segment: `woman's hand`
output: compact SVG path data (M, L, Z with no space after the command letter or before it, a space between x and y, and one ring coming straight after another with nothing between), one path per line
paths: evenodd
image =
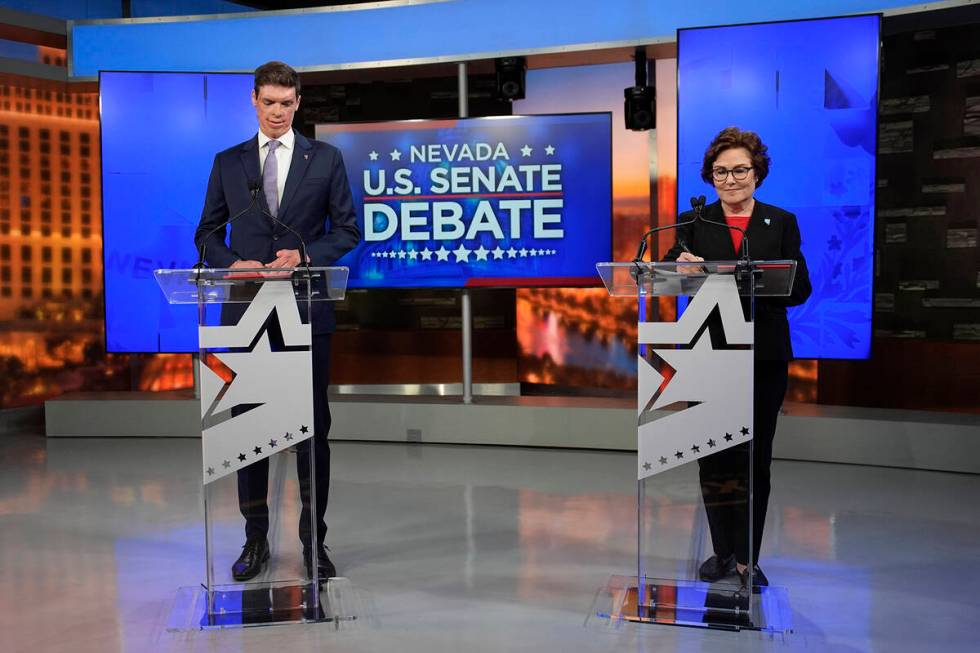
M683 274L703 274L705 269L701 266L681 265L677 267L677 271ZM677 259L677 263L686 262L704 262L703 258L686 251L685 252L681 252Z

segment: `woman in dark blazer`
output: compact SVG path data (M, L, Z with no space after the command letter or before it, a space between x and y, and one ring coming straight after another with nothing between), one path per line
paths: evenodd
M735 571L745 582L749 565L753 565L753 584L767 586L768 580L757 565L770 489L770 469L776 421L787 388L788 361L793 358L786 307L801 304L810 296L811 288L806 262L801 251L801 236L794 214L754 199L754 193L768 175L770 162L766 147L756 133L730 126L718 133L706 150L701 171L702 179L715 187L719 200L704 207L703 217L707 220L740 227L745 230L752 258L756 260L796 260L798 265L791 294L787 297L757 299L755 306L755 341L753 468L754 475L752 541L750 554L749 543L746 484L731 481L745 478L748 467L748 443L700 459L700 481L715 554L700 566L699 575L703 581L715 581ZM667 261L735 260L743 256L742 234L736 230L699 220L676 230L677 242L663 258ZM680 215L679 222L692 220L693 212Z

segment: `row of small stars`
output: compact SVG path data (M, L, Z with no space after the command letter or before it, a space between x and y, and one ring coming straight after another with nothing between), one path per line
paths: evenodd
M448 261L450 253L455 256L455 262L468 262L471 254L475 255L477 261L488 261L488 255L492 255L494 260L502 260L506 254L508 259L554 255L558 251L553 249L530 249L522 248L518 250L513 247L504 250L498 246L492 250L488 250L482 245L473 251L461 244L454 250L448 250L442 246L437 250L429 250L428 246L420 250L406 250L375 252L370 253L372 258L391 258L416 260L420 258L424 261L430 261L435 254L437 261Z
M523 158L531 157L534 149L526 144L520 149ZM393 161L401 161L402 152L396 148L389 153L390 159ZM555 147L549 145L544 148L545 154L552 157L555 153ZM369 159L372 161L377 161L380 156L378 152L372 150L369 154Z
M268 445L271 450L278 446L278 439L270 438ZM263 451L261 446L255 446L251 451L258 457ZM245 462L247 458L246 453L240 452L237 458L239 462ZM291 432L286 432L283 437L287 441L292 441L294 436ZM221 466L225 469L229 469L232 464L230 460L224 460ZM213 476L216 470L212 467L208 467L206 471L208 476ZM304 434L308 433L309 429L306 425L301 425L300 432Z
M717 442L713 439L707 439L706 446L710 449L717 446ZM695 444L690 449L693 454L699 454L702 446ZM674 453L675 459L680 460L684 458L685 453L679 450ZM739 432L743 436L748 436L750 431L748 427L742 427ZM665 456L661 456L658 460L660 465L666 465L669 459ZM731 442L734 437L732 433L726 433L724 437L724 441ZM644 470L649 471L652 467L651 462L644 462L642 466Z

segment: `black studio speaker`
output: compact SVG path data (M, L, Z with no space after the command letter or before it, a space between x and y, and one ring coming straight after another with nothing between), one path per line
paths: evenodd
M637 131L644 131L656 128L655 97L655 88L648 86L635 86L624 89L625 102L624 107L626 129Z
M634 52L635 70L635 81L634 86L625 88L624 93L625 100L624 107L625 127L630 130L637 131L650 130L656 128L656 113L655 104L656 94L654 86L647 84L647 59L644 47L637 47Z
M495 59L496 83L496 89L500 97L507 100L525 99L525 85L526 61L525 57L506 57Z

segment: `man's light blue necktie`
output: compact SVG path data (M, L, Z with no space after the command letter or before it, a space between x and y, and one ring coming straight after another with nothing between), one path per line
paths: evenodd
M267 201L270 213L274 216L277 216L279 206L278 187L278 167L275 152L280 143L277 139L268 141L268 151L265 161L263 171L263 188Z

